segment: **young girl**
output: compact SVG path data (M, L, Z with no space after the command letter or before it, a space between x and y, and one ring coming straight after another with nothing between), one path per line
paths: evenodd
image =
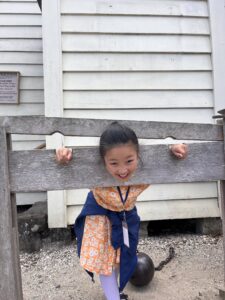
M108 187L97 187L90 191L84 206L80 214L76 220L74 227L77 239L78 251L81 265L93 278L93 274L99 274L101 285L107 300L129 299L127 295L122 292L135 269L137 262L136 252L138 243L138 235L140 220L135 206L137 198L149 185L142 185L124 186L123 183L129 180L134 174L138 166L139 156L139 145L137 137L133 130L114 121L101 135L99 150L106 169L118 182L118 186ZM56 151L56 158L59 163L68 163L72 158L72 153L71 149L65 148L61 148ZM180 159L184 159L187 155L187 146L183 144L177 144L170 147L173 154ZM117 277L120 273L119 284L118 288Z

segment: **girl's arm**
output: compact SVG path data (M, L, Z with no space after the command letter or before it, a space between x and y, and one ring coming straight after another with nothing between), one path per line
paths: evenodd
M187 157L188 151L188 146L185 144L174 144L170 146L170 149L173 155L177 157L179 159L185 159Z
M64 164L70 163L68 162L71 160L72 160L73 153L72 155L72 150L71 148L67 148L64 147L56 149L56 158L57 162Z

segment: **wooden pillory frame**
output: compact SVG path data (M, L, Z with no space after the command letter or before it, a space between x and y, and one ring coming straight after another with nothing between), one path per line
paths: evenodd
M15 192L26 192L69 189L78 188L86 188L96 186L111 186L119 184L106 173L99 156L97 147L77 147L72 161L67 165L59 165L55 160L55 150L12 151L10 134L26 134L49 135L56 132L71 136L100 136L105 127L112 121L108 120L99 120L37 117L1 117L0 122L0 300L23 300L19 255ZM189 143L189 154L186 160L178 160L171 156L167 145L150 145L141 147L141 155L143 163L138 169L136 176L127 184L154 183L164 183L210 181L221 181L221 193L225 196L225 147L224 143L225 121L225 110L221 110L218 117L223 120L219 125L203 124L131 121L120 121L135 130L139 138L163 139L169 137L185 140L197 140L203 142ZM223 195L221 206L223 225L223 231L225 234L225 203Z

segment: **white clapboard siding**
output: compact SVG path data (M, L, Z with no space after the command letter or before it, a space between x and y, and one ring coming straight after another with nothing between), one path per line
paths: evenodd
M66 147L83 146L98 146L99 144L99 137L78 137L65 136L64 139L64 144ZM187 143L185 144L192 143L198 143L201 141L189 140L176 140L171 137L168 137L164 139L139 139L140 146L141 145L155 145L164 144L168 145L168 144Z
M19 142L31 140L34 141L39 141L43 139L43 135L26 135L16 134L12 134L11 136L14 140Z
M47 198L46 193L44 192L41 192L37 193L17 193L16 196L16 201L17 205L31 205L35 203L36 202L46 202Z
M175 90L171 91L165 90L167 91L64 91L64 109L115 109L119 107L120 109L131 108L129 109L142 108L200 108L198 107L207 108L213 108L213 96L212 91L205 91L199 90L195 91L191 90L179 91Z
M185 0L187 1L173 0L162 1L156 0L152 1L146 0L139 1L133 0L110 0L112 1L107 0L103 1L99 0L79 0L75 1L67 0L63 0L61 9L63 14L69 13L70 14L102 14L111 15L115 14L124 15L146 15L153 16L157 15L174 16L189 16L208 17L208 9L206 1L193 1Z
M1 39L0 42L0 51L14 51L12 50L27 52L33 51L34 52L41 52L42 50L42 46L41 39L20 39L13 38L9 39Z
M217 198L217 187L216 183L206 183L189 183L167 184L156 184L151 186L140 195L138 199L139 202L157 201L161 201L173 199L174 200L191 199L196 198L194 199ZM69 190L65 193L67 193L67 205L73 205L74 201L78 205L83 205L87 196L88 189L82 189L80 190Z
M23 76L28 77L39 76L39 77L43 76L43 66L41 65L28 65L10 64L1 64L0 67L0 72L3 71L7 70L8 71L19 71Z
M60 48L62 52L62 59L54 60L59 64L57 77L62 77L63 99L63 117L110 119L121 119L205 123L213 123L212 117L214 113L214 96L212 74L210 18L207 0L61 0L61 14L57 11L54 17L59 30ZM194 218L220 216L217 201L217 183L191 183L174 185L159 185L153 186L142 195L137 203L142 220L149 220L175 218ZM87 190L74 190L61 193L61 218L52 205L52 213L50 210L50 226L58 227L73 223L82 206L86 197ZM85 145L97 145L99 138L64 137L64 146ZM173 143L173 140L141 140L140 143ZM45 99L47 106L51 107L51 100Z
M25 65L29 64L34 65L43 65L43 59L42 52L17 52L15 48L15 51L10 51L4 52L3 50L0 54L1 54L1 64L18 64Z
M13 141L13 150L17 151L24 150L33 150L37 148L39 146L44 144L39 141L35 141L29 140L28 142L26 141Z
M25 90L42 90L44 89L43 82L43 77L36 77L22 76L20 79L20 89Z
M71 51L78 52L76 51L91 52L161 52L165 53L170 52L179 52L209 53L211 50L210 39L208 36L168 35L135 35L137 34L129 35L121 34L117 35L107 34L100 34L96 35L92 34L78 34L66 33L62 35L62 51Z
M38 147L44 145L43 136L41 135L26 135L12 134L11 136L13 141L12 145L12 149L16 151L23 150L33 150Z
M20 116L33 115L44 115L44 107L43 103L22 103L20 104L1 104L0 109L0 116L17 116L22 115Z
M132 119L135 120L139 120L146 121L144 120L155 121L164 121L173 122L206 123L212 123L213 109L203 109L205 108L197 109L168 109L151 109L129 109L131 110L126 109L122 110L118 109L117 110L113 109L105 110L64 110L64 117L75 118L82 118L105 119L111 119L122 120L120 119L128 120Z
M12 26L8 27L0 27L0 38L30 38L34 39L36 38L40 39L42 38L41 27L39 26L33 26L32 30L30 30L30 28L26 26L22 26L18 27L19 26Z
M17 71L20 73L19 94L19 104L0 104L0 116L15 115L44 115L44 101L43 78L42 40L41 17L41 12L37 2L33 0L18 0L16 1L0 1L0 71ZM45 142L44 136L34 136L12 135L12 146L14 150L26 150L33 149ZM38 201L46 201L46 193L30 193L26 194L17 194L17 205L23 205L32 204Z
M14 3L10 3L9 1L3 1L1 2L0 3L0 10L1 14L25 14L23 13L30 14L36 14L40 15L40 11L38 6L36 5L34 5L33 1L27 1L26 6L26 11L24 11L24 5L20 5L22 4L18 1Z
M85 16L81 15L64 15L61 20L62 24L62 32L83 33L109 33L144 34L178 34L209 35L209 24L208 19L192 18L186 18L180 19L180 17L174 17L174 18L162 16L158 17L150 18L147 16L125 16L101 16L89 15Z
M40 12L38 16L38 14L26 14L26 18L25 16L24 18L24 14L16 14L18 15L12 14L1 14L0 22L0 26L13 26L11 25L18 26L41 26L41 17ZM39 5L36 3L32 3L32 5ZM13 5L13 3L10 3L10 5ZM24 4L24 8L26 4ZM21 4L19 5L22 5L22 1ZM24 12L26 13L26 11Z
M212 217L219 217L220 215L219 208L217 204L217 198L207 198L203 199L191 199L183 201L181 200L174 200L139 202L137 204L137 209L142 221L156 220L173 219L203 218ZM82 208L82 205L75 205L71 206L67 206L67 224L73 224L76 218L79 214Z
M44 91L42 90L20 90L20 103L43 103L44 105Z
M36 3L36 0L7 0L3 2L13 2L14 3L18 2L22 2L29 3L27 2L31 3L29 2Z
M43 140L43 136L39 135L17 135L13 134L12 137L13 142L12 146L13 150L32 150L41 145L43 145L44 141Z
M212 89L212 76L211 72L186 72L185 73L179 72L102 72L98 73L96 72L86 73L66 72L64 75L64 90L166 90L175 89L180 90L184 89L189 90L195 90Z
M169 53L171 54L143 53L139 54L135 53L64 53L63 58L63 71L169 71L169 70L173 71L208 70L212 70L212 66L210 54L177 54Z

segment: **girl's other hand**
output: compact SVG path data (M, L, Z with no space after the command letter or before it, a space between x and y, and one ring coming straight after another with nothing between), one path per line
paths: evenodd
M73 149L69 148L61 147L63 148L58 148L56 151L56 158L57 162L64 164L67 164L71 159L72 161L72 150Z
M188 148L186 144L175 144L170 146L170 149L173 154L174 155L179 159L185 159L187 156L188 152Z

